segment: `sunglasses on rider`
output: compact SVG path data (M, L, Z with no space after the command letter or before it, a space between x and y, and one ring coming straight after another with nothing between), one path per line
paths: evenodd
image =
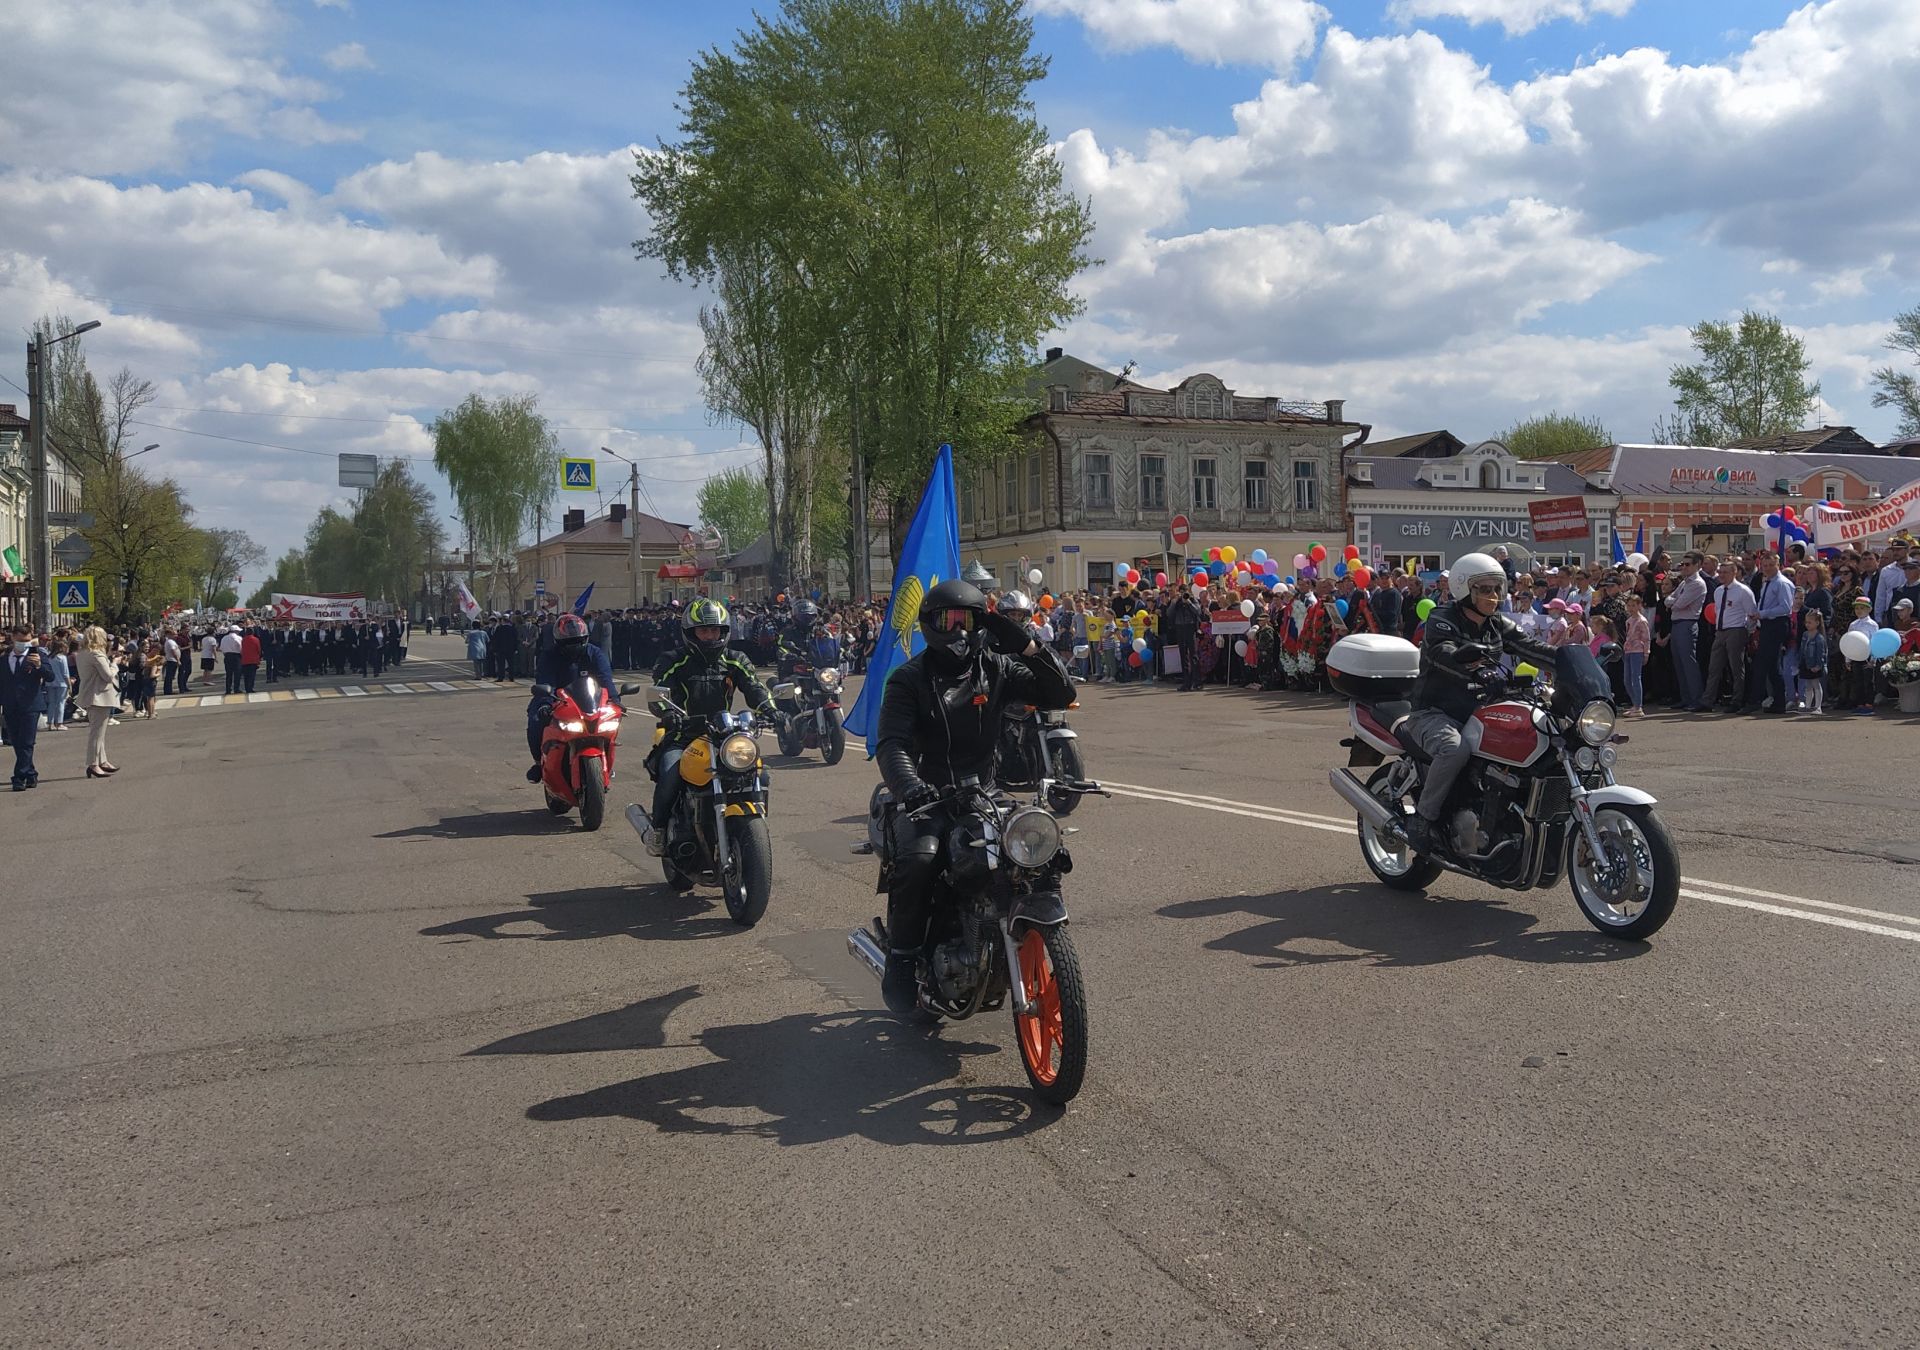
M971 632L975 625L976 616L973 610L962 608L953 608L936 611L930 617L930 626L937 632Z
M1476 583L1471 585L1470 590L1471 594L1478 596L1484 595L1497 596L1502 588L1496 583Z

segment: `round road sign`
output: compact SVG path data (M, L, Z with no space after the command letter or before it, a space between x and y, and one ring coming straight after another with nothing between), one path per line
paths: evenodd
M1184 548L1191 538L1190 523L1185 515L1175 515L1170 522L1169 533L1173 544L1177 547Z

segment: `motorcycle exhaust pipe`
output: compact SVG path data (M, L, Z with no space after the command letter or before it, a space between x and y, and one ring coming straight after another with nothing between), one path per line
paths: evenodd
M871 972L876 980L883 980L886 964L886 955L866 928L860 928L849 933L847 943L849 953Z
M1395 817L1388 807L1371 794L1360 780L1346 768L1335 768L1329 772L1329 782L1333 789L1354 808L1357 813L1378 831L1391 831L1395 825Z
M627 820L636 833L644 840L648 832L651 823L649 817L641 806L637 804L629 804L626 809L625 814Z

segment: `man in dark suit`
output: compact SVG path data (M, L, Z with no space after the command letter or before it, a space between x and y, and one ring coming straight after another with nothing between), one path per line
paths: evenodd
M47 689L52 679L45 653L31 642L32 632L25 624L15 625L8 650L0 659L0 715L15 756L11 782L12 790L18 792L37 786L37 771L34 760L39 718Z
M494 682L511 682L514 678L519 646L519 635L511 616L503 615L489 637L489 655L496 662Z

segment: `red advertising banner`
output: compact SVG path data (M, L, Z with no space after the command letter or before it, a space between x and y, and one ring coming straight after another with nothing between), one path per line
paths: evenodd
M1579 496L1569 496L1528 502L1533 538L1537 542L1587 538L1589 531L1584 499Z

